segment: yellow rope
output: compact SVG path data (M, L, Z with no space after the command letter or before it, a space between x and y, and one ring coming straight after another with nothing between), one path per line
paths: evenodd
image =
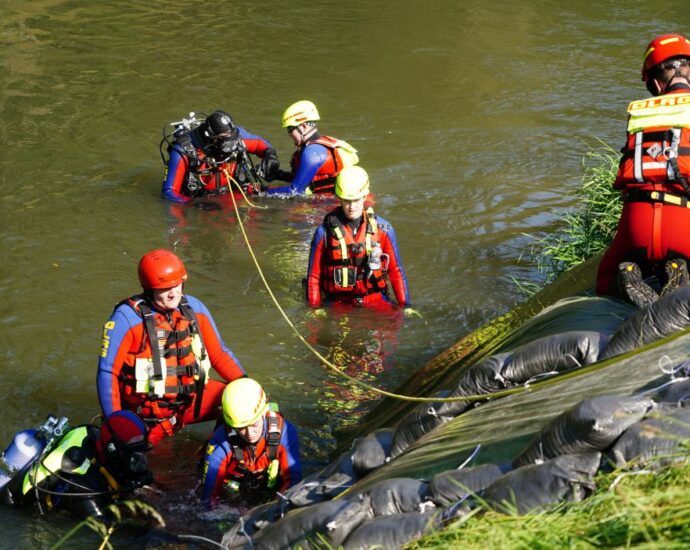
M333 372L353 383L358 385L369 391L388 397L411 402L452 402L485 400L490 397L495 398L522 392L537 387L536 385L529 388L521 387L501 391L490 394L443 398L439 397L430 398L407 396L386 391L372 386L349 375L332 363L310 344L302 335L289 318L273 293L266 279L250 243L243 224L234 195L231 193L233 204L238 222L246 244L252 258L263 283L272 300L287 323L300 340L319 360ZM229 175L226 170L226 175L236 186L241 187L237 181Z
M223 171L228 181L234 184L240 192L244 200L250 207L262 209L266 209L269 207L266 205L257 205L251 202L248 198L241 186L228 172L227 168L222 168ZM233 190L229 184L228 187L231 195ZM233 204L234 202L234 195L233 197Z

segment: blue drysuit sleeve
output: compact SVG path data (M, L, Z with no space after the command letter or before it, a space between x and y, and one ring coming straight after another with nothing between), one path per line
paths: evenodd
M304 148L301 154L297 171L290 184L286 186L272 187L267 188L265 192L270 195L279 194L304 194L319 169L329 159L329 152L327 148L320 144L313 144Z

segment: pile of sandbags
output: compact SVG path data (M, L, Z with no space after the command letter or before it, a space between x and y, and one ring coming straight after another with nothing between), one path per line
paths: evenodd
M454 388L439 393L435 397L463 397L487 395L503 390L528 383L535 378L554 375L596 362L600 351L607 344L608 336L602 333L586 331L577 331L548 336L525 345L510 353L503 353L491 356L469 367L461 376ZM411 444L422 436L481 402L474 400L452 402L422 403L400 421L396 429L391 453L391 457L395 458L404 452Z

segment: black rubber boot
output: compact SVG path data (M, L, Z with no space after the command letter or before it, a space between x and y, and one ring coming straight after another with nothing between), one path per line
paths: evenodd
M640 308L648 306L657 301L659 297L655 291L643 280L641 270L637 264L633 262L624 262L618 265L618 279L623 298Z
M690 284L690 277L689 275L686 261L682 259L673 259L665 262L664 269L667 277L667 281L661 290L659 295L664 296L671 293L679 288Z

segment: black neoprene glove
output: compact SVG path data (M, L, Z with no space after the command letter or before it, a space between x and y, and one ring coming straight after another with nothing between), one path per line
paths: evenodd
M263 158L260 166L263 177L266 181L270 182L274 180L277 174L280 170L280 165L275 149L267 149Z

